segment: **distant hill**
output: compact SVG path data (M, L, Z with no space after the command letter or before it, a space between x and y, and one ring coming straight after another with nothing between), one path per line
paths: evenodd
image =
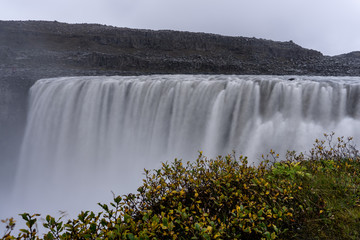
M320 52L303 48L291 41L287 42L279 42L261 39L240 37L229 37L213 34L171 31L158 31L121 28L95 24L69 24L56 22L36 21L0 21L0 68L13 71L20 69L35 72L40 71L34 75L66 75L81 74L85 75L104 74L138 74L171 73L240 74L313 75L360 75L359 58L354 58L352 53L334 57L323 56Z
M356 59L360 59L360 51L353 51L355 52L346 53L348 54L343 54L335 56L337 58L352 59L350 58Z

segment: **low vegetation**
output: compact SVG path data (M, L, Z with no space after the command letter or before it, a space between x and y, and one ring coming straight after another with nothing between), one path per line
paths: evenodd
M263 161L257 166L250 165L245 157L232 154L214 159L208 159L200 152L196 161L184 163L176 159L171 163L163 163L162 168L152 171L145 170L143 185L138 188L137 193L114 197L114 201L109 204L100 204L102 212L81 212L76 219L68 220L47 216L42 224L45 229L45 234L38 234L39 215L21 214L22 218L26 221L27 229L22 229L17 233L13 233L15 224L13 219L2 220L7 226L2 239L360 239L360 159L351 139L340 138L334 139L334 134L325 135L325 140L316 140L313 147L308 154L289 152L284 160L280 161L279 156L272 150L268 156L263 156Z

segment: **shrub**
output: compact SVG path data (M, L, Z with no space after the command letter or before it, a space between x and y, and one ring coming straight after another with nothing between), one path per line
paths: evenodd
M359 200L359 160L355 148L349 146L351 139L339 138L336 145L317 140L309 156L289 152L284 161L277 161L278 157L272 150L270 154L275 161L271 164L269 160L265 160L257 166L249 165L246 157L236 158L234 153L223 157L219 156L215 159L208 159L200 152L198 158L193 162L184 162L176 159L171 163L164 163L160 169L151 171L145 170L143 185L138 188L137 193L114 197L110 204L99 204L103 210L99 213L89 212L81 212L76 219L65 221L47 216L43 225L48 231L40 237L35 227L38 215L21 214L29 229L22 229L16 237L11 234L15 224L13 219L4 220L8 227L3 239L86 239L278 239L311 239L320 238L337 239L358 238L360 226L356 219L360 219ZM332 141L333 134L325 136Z

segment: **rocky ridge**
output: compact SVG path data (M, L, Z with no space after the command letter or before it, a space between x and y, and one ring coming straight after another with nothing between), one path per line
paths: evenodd
M18 71L25 71L37 75L62 75L127 74L180 73L197 74L260 74L293 75L360 75L360 54L351 53L333 57L325 56L318 51L302 48L291 41L284 42L242 37L229 37L213 34L172 31L167 30L161 31L127 29L95 24L69 24L56 22L34 21L0 21L0 69L10 75ZM36 69L43 71L43 73L36 73Z

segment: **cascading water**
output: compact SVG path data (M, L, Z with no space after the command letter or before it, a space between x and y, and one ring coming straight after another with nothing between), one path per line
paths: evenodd
M141 184L143 168L151 169L158 168L161 161L171 161L176 157L190 160L195 158L199 150L203 150L206 156L212 156L229 153L234 150L239 154L247 155L250 161L256 162L271 149L283 154L288 150L304 151L310 149L315 138L321 137L323 133L332 131L345 136L360 137L360 78L299 77L294 81L288 81L288 77L260 76L234 76L157 75L153 76L119 77L79 77L48 79L39 80L31 89L31 97L27 125L19 162L12 204L13 214L25 211L38 211L38 209L76 211L93 207L95 203L111 197L111 191L120 194L136 191L136 187Z

